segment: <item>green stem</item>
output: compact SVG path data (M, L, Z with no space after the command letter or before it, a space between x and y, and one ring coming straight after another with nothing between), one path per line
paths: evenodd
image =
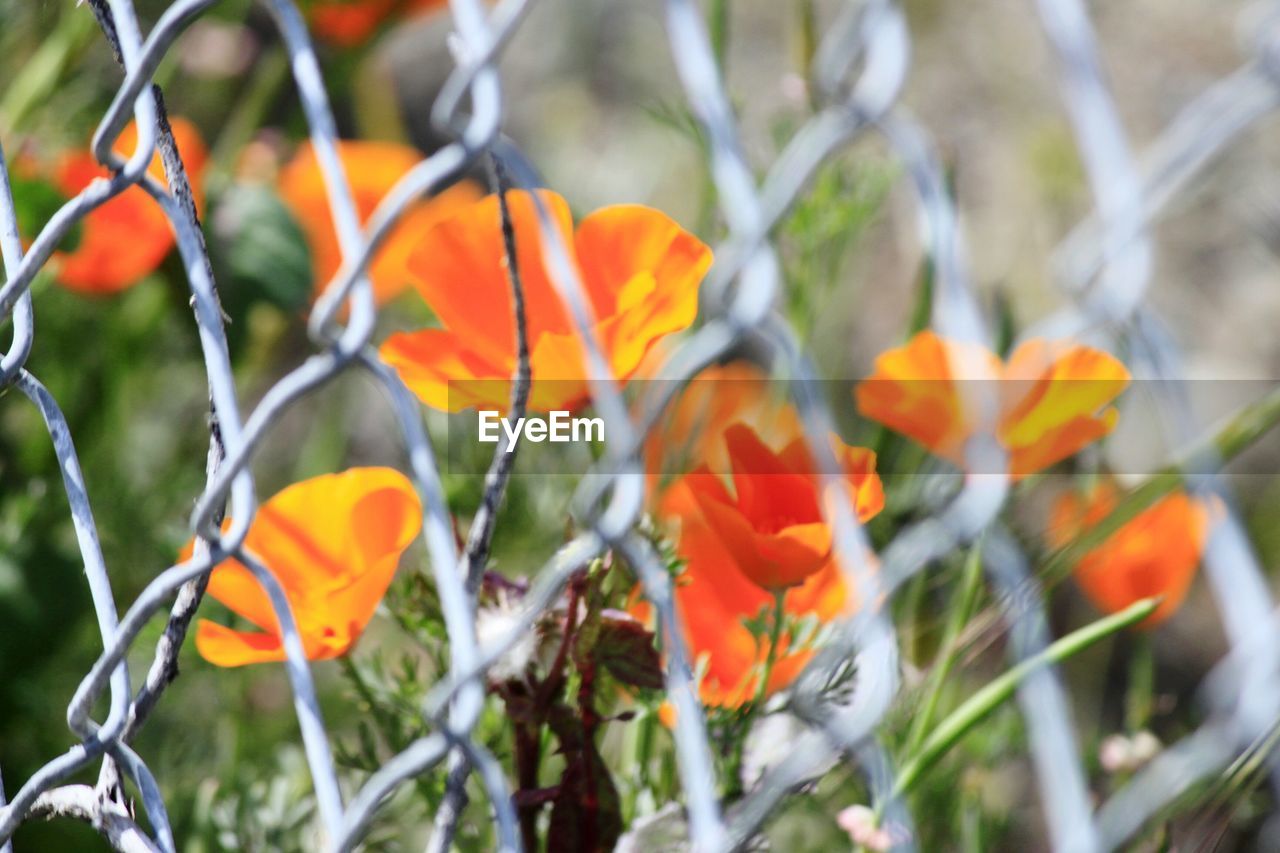
M955 664L960 648L960 635L975 610L981 586L982 573L981 540L971 547L963 569L959 596L951 611L938 657L930 675L926 696L912 724L905 752L910 755L917 753L930 727L946 681Z
M21 70L8 87L0 106L0 133L8 134L18 128L32 107L43 103L54 91L71 59L79 55L97 29L93 17L82 10L68 6L64 9L54 30L29 59L22 65Z
M770 628L769 643L761 677L757 685L752 704L752 714L757 713L762 706L767 693L769 681L778 656L777 651L785 618L785 590L774 591L774 606Z
M904 645L902 653L903 659L915 666L920 659L921 613L923 607L924 593L927 583L927 572L917 572L908 584L903 594L902 614L904 623Z
M712 0L708 20L708 30L715 63L720 73L721 80L725 82L727 75L727 56L729 33L729 0ZM712 231L715 226L717 211L716 207L717 189L709 164L705 170L701 195L700 207L697 220L699 234L709 239L713 236ZM699 137L703 140L704 155L710 155L709 147L710 142L704 135ZM710 162L705 156L704 161Z
M1155 663L1150 634L1145 633L1135 633L1132 638L1134 644L1131 652L1129 684L1126 699L1126 730L1131 734L1141 731L1147 727L1151 718L1153 706Z
M1058 640L1041 653L1013 667L978 691L938 725L916 753L902 765L892 797L906 794L932 766L967 734L1012 696L1023 681L1041 667L1062 662L1101 640L1144 619L1158 607L1158 599L1148 597L1117 613L1096 621Z
M964 792L961 808L961 850L965 853L978 853L985 849L982 834L982 807L979 794L971 791Z
M658 721L656 712L643 714L634 728L635 745L633 760L640 784L652 787L651 760ZM640 786L636 786L637 792Z
M800 49L800 74L807 80L812 80L811 75L813 60L816 53L819 39L816 8L814 0L799 0L797 8L798 14ZM811 83L809 88L811 105L817 107L816 94Z
M1122 497L1109 515L1077 536L1071 543L1050 555L1046 562L1044 576L1046 585L1051 586L1065 579L1082 556L1105 541L1125 524L1183 484L1185 473L1212 471L1239 454L1280 423L1280 387L1239 410L1223 428L1198 442L1174 462L1154 474Z
M774 594L774 603L765 658L751 703L744 712L736 731L736 736L729 768L726 794L727 798L735 797L741 793L741 769L744 756L745 743L749 735L752 723L763 707L767 694L769 681L778 656L777 651L785 618L786 590L776 590Z
M717 67L723 79L727 69L727 54L730 22L729 7L729 0L712 0L709 16L709 36Z
M925 258L922 263L916 287L915 299L907 330L908 339L928 327L932 312L935 277L935 267L932 258Z

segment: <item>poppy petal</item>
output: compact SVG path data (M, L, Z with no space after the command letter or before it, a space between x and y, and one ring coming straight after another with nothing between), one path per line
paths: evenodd
M313 287L317 295L332 279L341 266L342 254L329 204L328 192L314 147L307 141L281 170L278 185L281 197L301 227L312 257ZM412 279L405 265L422 233L438 221L479 198L480 191L469 181L451 186L436 196L416 203L387 238L374 256L369 271L376 302L383 304L401 293ZM416 148L398 143L362 140L338 140L337 151L350 185L352 199L360 224L364 225L389 191L424 158Z
M877 457L874 451L865 448L846 445L836 437L832 437L838 458L852 493L852 501L860 522L866 522L884 510L885 498L882 480L877 472Z
M874 373L855 389L859 412L923 444L935 454L963 467L965 445L979 423L976 413L968 413L970 395L960 393L959 380L999 380L1000 419L996 426L997 438L1010 455L1014 478L1026 476L1070 455L1109 432L1115 421L1115 411L1097 412L1122 392L1130 377L1123 364L1106 353L1077 344L1031 340L1021 344L1004 367L993 354L978 346L947 341L925 330L905 345L877 357Z
M973 380L999 376L1001 366L995 356L979 347L947 341L928 330L916 334L906 345L882 353L875 361L872 375L858 385L854 392L860 414L915 440L939 456L957 463L961 462L964 442L972 432L972 422L955 381L959 379ZM976 375L959 375L958 369L973 365Z
M1139 627L1150 629L1168 619L1182 604L1191 586L1203 551L1209 524L1209 513L1205 505L1182 493L1176 493L1163 499L1135 517L1081 559L1075 568L1074 578L1088 598L1103 612L1117 612L1144 598L1158 596L1162 598L1158 607Z
M743 622L769 606L770 596L738 572L734 560L702 518L686 485L680 482L670 490L666 505L669 512L680 513L679 552L686 565L675 586L677 610L692 657L701 660L705 671L699 688L703 701L712 706L739 704L747 697L745 686L757 659L757 643Z
M1118 418L1118 410L1113 408L1102 412L1099 417L1087 416L1079 417L1035 438L1033 442L1025 446L1011 447L1008 461L1010 477L1016 481L1049 467L1073 455L1084 447L1107 435L1113 430Z
M483 197L481 190L472 181L464 181L446 188L441 192L415 205L405 214L377 252L369 269L375 292L375 300L381 305L398 296L412 286L415 277L408 270L408 260L416 250L422 235L455 211L474 203ZM317 285L322 287L329 282L325 279Z
M497 366L514 365L515 339L514 313L497 195L492 195L460 209L428 230L408 258L408 268L418 291L446 328L467 339L478 354ZM569 332L570 324L544 266L536 206L530 193L514 190L506 194L516 242L518 262L526 314L528 338L533 345L546 332ZM567 246L573 246L572 220L567 203L558 195L544 189L537 193L550 212ZM512 372L509 366L495 378L508 378Z
M368 492L358 499L352 508L349 518L363 569L348 585L332 593L326 603L329 608L344 615L348 621L362 627L372 618L394 577L401 555L415 539L421 527L422 509L416 494L412 489L405 491L396 486Z
M160 208L139 188L131 187L87 215L82 221L80 241L72 252L56 253L57 275L60 284L79 293L94 295L107 295L125 290L155 271L173 247L173 236L168 222Z
M581 220L574 243L585 286L598 318L613 318L602 326L603 333L616 375L627 377L637 368L647 351L659 337L688 327L696 316L698 288L712 261L712 250L664 213L642 205L614 205L595 212Z
M1058 430L1062 425L1097 412L1121 393L1129 382L1129 374L1121 362L1105 352L1078 345L1052 347L1037 340L1020 345L1011 357L1005 376L1005 410L1000 431L1001 440L1009 447L1027 446Z
M714 500L699 492L695 492L702 513L725 549L733 556L739 571L754 583L767 590L783 589L801 582L825 563L830 549L830 533L825 524L817 523L790 526L775 534L759 532L737 507Z
M545 265L537 208L539 199L547 208L573 263L577 264L588 297L592 339L598 343L613 379L628 380L660 337L690 326L696 314L698 285L710 262L710 251L666 216L651 209L633 205L606 208L586 218L576 235L565 199L544 189L535 192L511 191L507 196L522 288L533 385L528 406L533 410L576 409L586 401L588 372L579 326L572 323ZM405 261L417 289L445 328L464 341L474 363L490 369L471 378L508 382L516 365L515 321L498 196L490 196L434 224ZM445 396L437 389L422 397L434 406Z
M437 410L455 412L477 406L505 412L510 402L510 367L496 366L470 347L471 340L446 329L422 329L417 332L391 334L378 351L380 358L397 372L404 383L423 403Z
M254 663L284 661L286 657L280 637L274 633L248 632L236 631L213 621L198 619L195 641L198 653L207 661L221 667L236 667Z
M738 707L754 696L759 667L767 652L767 643L758 642L745 625L745 620L758 617L772 606L772 597L740 572L735 559L708 524L690 485L691 475L681 479L663 494L660 513L679 522L678 552L686 564L674 587L678 612L690 651L703 673L699 688L702 701L712 707ZM830 560L825 567L788 591L784 602L788 613L797 617L813 615L824 622L847 610L852 604L839 571ZM783 688L795 678L813 652L805 650L790 651L785 636L767 689L770 693ZM719 479L708 473L702 474L708 484Z
M401 473L389 468L353 468L338 474L323 475L289 486L263 505L245 537L245 547L260 559L283 587L308 656L316 660L344 653L362 632L391 581L400 557L420 528L421 506L413 487ZM254 576L238 561L228 560L213 569L207 593L272 636L277 634L277 622L267 596Z
M736 423L725 431L724 438L732 466L738 508L750 521L754 529L772 533L798 520L821 519L811 466L807 461L797 470L790 467L785 456L774 453L750 428Z
M369 39L384 21L400 14L420 14L437 9L447 4L447 0L317 0L304 7L311 30L321 39L337 47L350 48L361 44Z

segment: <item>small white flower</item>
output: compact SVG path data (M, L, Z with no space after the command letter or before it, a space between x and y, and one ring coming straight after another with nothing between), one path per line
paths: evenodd
M1132 748L1128 738L1119 734L1114 734L1105 738L1099 746L1099 762L1106 773L1113 774L1128 769L1133 760Z
M1107 773L1134 772L1153 759L1163 749L1160 741L1151 731L1143 730L1130 737L1118 734L1108 736L1102 743L1099 750L1099 760L1102 767Z
M1131 741L1131 747L1133 758L1137 766L1144 765L1153 759L1162 749L1162 743L1153 733L1147 730L1143 730L1134 735Z

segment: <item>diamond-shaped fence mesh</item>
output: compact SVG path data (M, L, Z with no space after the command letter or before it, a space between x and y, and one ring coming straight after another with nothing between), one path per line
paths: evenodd
M415 200L444 189L498 148L505 159L514 145L502 135L505 86L496 64L533 0L452 0L454 69L430 111L435 128L452 140L406 174L362 227L336 147L335 121L304 20L293 0L268 0L324 178L343 265L313 307L307 327L316 350L244 412L231 368L218 293L189 188L153 77L177 38L214 0L176 0L145 34L130 0L88 0L123 69L123 80L93 139L93 153L114 175L94 181L33 233L21 233L0 156L0 232L5 270L0 309L13 334L0 366L0 387L13 386L39 410L58 458L103 648L69 701L66 720L78 742L27 779L5 779L9 799L0 811L0 840L33 816L66 815L90 821L120 850L177 849L157 782L130 742L162 696L212 566L231 556L250 568L268 591L288 657L287 670L327 849L346 850L358 844L392 791L431 769L449 767L450 793L436 818L436 847L453 835L465 780L475 773L489 796L501 848L522 847L508 781L500 764L473 738L488 668L556 601L573 571L612 548L636 569L661 625L689 844L703 851L746 846L778 803L837 753L865 776L902 849L911 849L913 818L893 788L895 775L877 741L877 728L900 694L899 651L886 604L905 581L957 547L982 538L988 579L1000 599L1017 661L1038 657L1051 641L1040 593L1018 544L998 520L1010 490L1006 476L973 473L939 514L908 527L875 556L849 504L827 442L830 414L805 380L790 384L823 480L824 511L834 531L840 567L862 602L878 602L845 621L796 683L790 709L808 726L784 759L729 809L718 802L715 766L667 572L649 540L637 532L643 509L642 441L678 385L746 341L799 381L819 376L793 332L775 311L781 268L770 235L822 165L857 138L879 135L902 164L916 192L920 227L935 274L931 326L950 339L988 344L991 333L970 287L963 241L944 172L925 126L896 100L910 66L911 36L900 4L886 0L849 0L823 35L809 72L817 108L762 176L747 162L704 19L695 0L665 0L670 59L703 132L726 231L704 289L703 324L670 354L659 375L672 381L634 418L593 336L590 303L569 252L546 209L539 209L543 248L554 284L586 347L592 404L607 424L608 449L577 490L581 531L540 569L508 634L479 646L467 571L484 549L458 552L434 454L415 399L369 344L376 312L368 271L371 255ZM422 714L430 730L344 797L301 639L280 584L243 544L258 499L250 462L289 408L348 369L366 371L392 399L424 510L423 534L448 633L451 669L432 689ZM190 521L198 543L191 558L159 571L131 603L115 599L71 433L57 402L25 365L36 329L29 285L81 217L136 184L161 207L177 237L207 373L212 425L205 486ZM1198 172L1280 102L1280 28L1265 18L1242 67L1187 104L1146 153L1132 152L1104 77L1085 2L1040 0L1036 4L1096 209L1044 264L1075 305L1035 332L1108 335L1135 353L1135 373L1157 380L1178 376L1178 357L1145 299L1154 251L1147 228ZM1115 849L1190 785L1227 765L1270 731L1280 711L1280 656L1270 595L1240 525L1229 509L1216 521L1205 568L1231 649L1204 687L1212 713L1100 805L1090 798L1065 686L1050 663L1039 660L1017 690L1051 848L1063 850ZM169 620L146 674L130 671L125 657L151 619ZM835 705L819 696L829 671L852 660L858 672L852 697ZM140 794L150 833L110 797L99 795L125 777ZM1182 400L1173 389L1157 399L1184 439L1198 434ZM1220 492L1214 460L1196 457L1197 489ZM131 118L140 130L135 151L125 160L111 150ZM94 764L103 765L98 790L64 781ZM164 157L166 183L147 175L154 149ZM974 457L1001 452L979 440L967 451ZM90 713L104 694L110 708L102 721Z

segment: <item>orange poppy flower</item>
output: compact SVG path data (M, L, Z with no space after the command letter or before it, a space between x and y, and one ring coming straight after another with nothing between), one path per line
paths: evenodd
M141 187L131 187L93 211L81 221L79 243L73 250L56 253L57 280L68 288L81 293L103 295L119 292L135 284L158 267L174 245L174 236L168 221L158 204ZM170 123L198 207L203 201L201 176L207 159L206 147L194 125L179 117L171 117ZM55 167L54 183L68 197L76 195L96 178L110 176L88 150L66 153ZM123 157L131 154L137 143L136 125L130 124L121 134L114 150ZM157 150L148 172L163 184L166 176Z
M340 268L342 255L330 210L326 188L314 149L308 141L281 170L278 184L281 197L299 223L311 253L315 295L319 294ZM380 305L396 297L408 286L410 278L406 271L406 259L423 234L439 219L481 197L478 189L469 181L450 186L441 194L412 206L385 241L369 267L376 302ZM422 154L412 147L392 142L340 140L337 146L351 189L354 204L361 223L365 223L386 194L405 174L422 160Z
M655 491L660 476L686 474L694 460L716 474L731 474L729 454L723 438L725 430L734 423L744 423L769 444L784 442L801 435L803 429L795 409L772 392L770 378L755 365L743 360L722 365L714 365L702 371L680 392L654 430L645 439L645 456L651 491Z
M1113 430L1119 412L1107 407L1128 385L1129 374L1123 364L1109 354L1078 344L1032 340L1021 344L1004 364L992 353L979 346L949 341L924 330L903 346L886 352L877 357L873 374L858 385L855 395L860 413L916 440L941 457L963 467L965 445L978 428L977 416L968 410L958 382L999 379L997 438L1009 455L1009 474L1016 481L1066 458Z
M768 638L756 638L744 622L773 608L773 596L741 572L737 560L705 518L687 478L678 482L663 495L660 514L679 523L679 554L686 564L674 587L677 609L691 659L702 673L699 689L703 703L709 707L736 708L753 699L769 651ZM784 613L796 619L812 616L823 624L852 611L856 604L834 559L785 592ZM768 695L789 685L813 655L810 648L792 649L788 635L783 632L766 690ZM646 616L647 607L639 607L637 615Z
M278 579L288 598L308 659L328 659L345 654L360 636L393 579L400 558L421 528L421 506L413 487L401 473L389 468L354 468L341 473L316 477L285 488L260 508L244 543ZM213 569L207 593L262 630L243 632L206 620L199 620L195 643L201 656L215 665L227 667L286 659L269 598L250 570L232 558ZM190 543L182 558L191 556Z
M1179 491L1153 504L1080 559L1073 572L1077 583L1097 608L1108 613L1118 612L1146 597L1163 596L1155 611L1139 625L1151 629L1169 618L1181 605L1194 578L1204 548L1210 519L1207 506ZM1087 496L1072 492L1060 496L1052 511L1048 538L1055 547L1062 547L1085 529L1093 527L1115 509L1118 492L1112 483L1098 483Z
M381 348L381 356L424 403L436 409L454 411L476 406L503 411L509 405L510 381L516 366L515 326L496 196L490 196L439 222L423 236L407 262L416 287L445 327L392 335ZM624 381L634 373L653 344L665 335L687 328L696 316L698 286L711 261L711 250L665 215L641 205L611 205L586 217L574 233L568 205L559 195L539 190L576 262L595 317L594 331L614 376ZM588 397L583 348L544 266L534 200L526 191L508 192L524 297L533 384L528 407L535 411L566 410L580 406Z
M719 476L702 467L684 479L706 522L748 580L767 591L797 586L832 561L832 533L823 516L815 465L803 437L794 439L779 454L771 450L749 427L737 423L724 432L724 439L733 472L734 493L730 493ZM875 454L868 449L849 447L833 436L833 448L847 476L850 499L864 522L884 508L884 493L875 469Z
M396 17L407 17L428 12L446 6L449 0L322 0L309 4L306 8L308 21L314 34L326 42L341 47L349 48L366 41L386 19Z

